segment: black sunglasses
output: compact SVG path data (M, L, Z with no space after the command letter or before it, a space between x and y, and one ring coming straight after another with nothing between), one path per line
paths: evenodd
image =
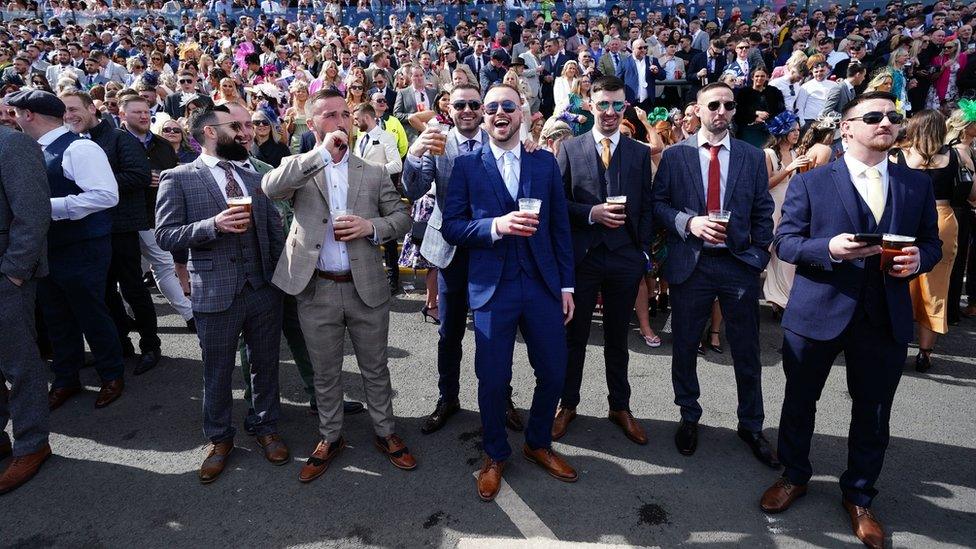
M484 105L486 114L491 115L495 115L498 111L500 107L506 114L511 114L520 108L516 103L510 100L505 100L501 102L491 102Z
M181 79L180 81L179 79L179 84L188 84L193 83L193 80L191 79Z
M611 107L615 112L619 113L625 110L626 106L626 101L598 101L595 105L599 112L605 112Z
M482 103L477 100L459 100L453 102L452 105L453 108L458 111L463 111L466 107L473 111L476 111L482 107Z
M161 129L161 133L166 134L179 134L183 132L180 128L170 127L166 127L168 128L163 128Z
M270 122L262 119L252 120L253 125L258 126L270 126Z
M897 125L902 123L905 117L896 111L889 111L886 113L875 111L865 113L865 114L859 117L853 117L847 120L860 120L869 125L874 125L879 124L886 116L890 123Z
M378 103L387 103L386 99L384 98L377 98L372 100L375 102Z
M720 102L722 101L713 101L706 104L707 110L714 112L719 110L720 106L724 106L726 111L734 111L738 104L734 101Z

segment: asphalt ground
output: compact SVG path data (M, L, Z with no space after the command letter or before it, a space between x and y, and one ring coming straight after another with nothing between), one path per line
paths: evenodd
M840 503L837 481L845 467L850 405L842 358L833 369L820 402L812 453L815 474L808 494L783 515L767 516L758 507L759 496L779 475L756 461L736 435L736 392L728 349L698 359L704 412L698 451L692 458L679 455L672 442L678 416L670 380L670 338L663 313L652 319L666 342L660 349L648 349L632 327L630 374L633 412L648 432L651 444L637 447L608 421L599 316L595 319L578 417L566 437L554 445L581 473L577 484L558 482L518 456L522 435L509 433L515 453L505 473L507 484L495 503L483 503L476 497L474 475L482 459L473 367L473 335L465 336L461 397L463 410L440 432L422 436L418 427L437 401L436 326L421 321L422 294L416 290L395 299L391 318L390 359L398 431L418 458L420 467L410 473L393 468L374 448L368 413L346 417L344 434L350 445L323 477L307 485L298 482L299 467L318 441L316 418L309 415L301 381L284 344L281 363L282 435L292 451L292 463L277 468L266 462L255 442L240 429L229 467L215 484L200 486L196 471L205 454L201 425L202 372L199 345L170 308L155 293L165 358L159 367L142 377L128 376L124 397L104 410L93 409L98 382L93 369L82 372L88 390L52 414L51 444L55 453L32 482L0 499L0 547L583 547L588 546L845 547L857 544ZM922 376L906 363L891 419L891 442L874 507L894 547L958 547L976 544L976 321L966 319L939 342L932 371ZM784 384L780 358L781 330L764 307L761 330L766 436L775 441ZM527 413L534 381L521 340L516 347L513 384L517 406ZM364 400L361 379L347 340L343 381L348 398ZM236 390L234 415L241 423L247 407ZM422 286L422 276L403 280Z

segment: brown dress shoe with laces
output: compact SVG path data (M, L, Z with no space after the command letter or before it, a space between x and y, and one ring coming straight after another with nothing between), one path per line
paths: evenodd
M780 513L788 509L794 501L803 496L807 493L807 484L802 485L794 484L782 476L769 488L765 491L759 504L764 512L772 514Z
M843 506L850 516L852 528L855 535L864 545L873 549L883 549L885 535L882 526L869 508L858 506L844 499L842 501Z
M577 415L575 409L565 408L560 407L557 412L552 426L551 435L552 440L557 440L563 437L567 432L569 423L575 419Z
M234 448L233 439L212 444L207 456L203 462L199 471L199 479L202 484L208 484L214 482L220 475L224 469L227 461Z
M506 462L502 461L495 461L487 456L477 478L477 486L478 494L482 501L488 502L493 501L499 492L502 479L502 475Z
M346 445L345 439L341 437L334 442L330 443L324 440L320 441L300 471L299 480L304 483L310 482L316 479L326 472L328 467Z
M24 484L36 475L42 465L52 454L50 446L46 443L41 449L33 453L21 456L14 457L4 472L0 476L0 495L10 492Z
M410 452L403 440L397 434L392 434L386 437L376 436L374 442L378 450L388 456L391 463L398 468L405 470L412 470L416 468L417 464L416 460Z
M256 440L259 446L263 449L265 457L269 462L275 465L282 465L288 462L290 454L288 448L277 433L273 433L268 435L257 436Z
M523 455L529 461L538 465L544 469L552 476L560 481L569 482L576 482L578 479L578 474L573 467L568 464L564 459L559 456L550 448L531 449L528 445L523 445Z
M643 429L633 416L629 410L623 410L615 411L611 410L608 417L610 421L616 424L621 428L628 439L637 444L641 445L645 445L649 442Z
M104 408L119 398L122 394L124 387L124 382L123 378L119 378L102 384L101 388L95 403L95 408Z
M61 387L57 388L52 388L49 392L49 410L52 411L60 407L72 397L76 395L81 391L81 387Z

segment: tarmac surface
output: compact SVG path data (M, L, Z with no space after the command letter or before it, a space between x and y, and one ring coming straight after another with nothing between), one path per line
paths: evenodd
M522 435L509 433L515 453L505 472L506 485L495 502L483 504L476 495L474 477L482 458L473 361L474 339L470 331L465 338L461 398L463 410L440 432L422 436L418 427L437 401L436 327L421 320L422 293L415 290L393 300L389 356L398 431L418 458L417 470L399 471L374 449L368 413L346 417L344 433L349 446L324 476L307 485L298 482L299 468L318 441L317 420L307 413L307 399L287 348L283 345L281 372L282 419L278 429L292 451L292 463L273 467L238 424L237 448L225 473L213 485L200 486L196 471L205 455L201 413L202 373L199 344L156 293L165 360L144 376L129 376L122 399L102 410L92 408L99 381L91 368L82 372L89 389L52 414L51 443L55 453L32 482L0 499L0 547L451 547L474 548L661 546L758 547L856 547L836 481L845 468L850 407L842 358L835 365L821 399L811 457L815 471L808 495L780 516L765 515L758 507L759 496L779 475L755 460L736 434L736 394L729 350L698 359L704 412L697 454L681 457L672 443L678 417L670 380L670 341L664 313L652 319L666 344L649 350L632 326L630 374L633 412L650 435L647 447L630 443L608 419L599 316L594 324L578 418L554 448L581 472L576 484L561 483L519 456ZM976 545L976 322L965 320L938 343L933 369L924 376L913 371L914 349L910 350L891 420L891 441L873 509L887 529L890 547L963 547ZM784 383L780 359L781 330L764 306L761 326L766 436L775 443ZM526 418L534 381L522 341L516 347L513 383L516 404ZM347 339L343 381L347 396L364 402L362 382ZM237 389L234 415L242 423L246 408Z

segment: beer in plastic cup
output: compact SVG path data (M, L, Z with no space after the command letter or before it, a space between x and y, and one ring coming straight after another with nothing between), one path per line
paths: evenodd
M714 222L721 224L723 227L727 227L728 224L731 217L731 211L723 210L710 210L708 213L708 220Z
M340 238L335 231L340 228L345 228L347 222L343 221L337 221L337 217L351 215L353 214L352 210L348 209L334 209L331 211L332 215L333 234L335 241L339 242Z
M447 136L447 127L439 122L435 119L431 119L427 124L427 128L435 130L439 133L440 137L437 142L437 144L430 149L430 153L435 156L439 156L444 154L445 147Z
M243 197L231 197L227 199L228 208L239 207L243 207L246 213L251 214L252 210L252 198L248 195ZM238 228L246 228L250 221L238 226Z
M618 195L616 196L608 196L606 200L606 204L610 206L625 206L628 198L624 195Z
M889 271L895 265L894 258L901 255L904 248L914 245L915 241L915 237L892 234L883 234L882 239L882 244L881 267L882 271Z
M520 212L535 214L537 217L541 210L542 202L540 199L532 198L520 198L518 202Z

